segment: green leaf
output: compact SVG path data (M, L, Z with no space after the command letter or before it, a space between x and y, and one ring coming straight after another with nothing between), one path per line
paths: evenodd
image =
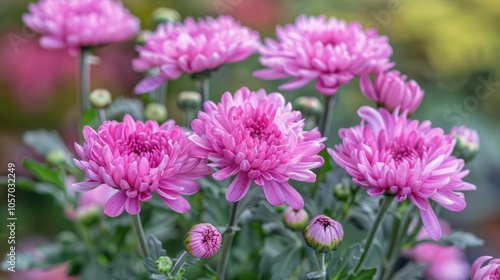
M368 269L364 269L359 272L355 275L351 275L349 278L349 280L372 280L377 271L377 269L375 268L370 268Z
M425 263L423 264L419 264L411 262L408 263L408 264L401 269L396 272L392 277L393 280L418 280L422 278L424 272L428 266L429 265Z
M326 274L324 272L318 271L312 271L314 272L309 272L307 275L308 278L311 279L317 279L322 277Z
M161 241L160 241L153 235L151 235L148 240L148 245L151 256L151 257L153 260L157 260L160 256L165 256L167 255L167 251L163 248Z
M484 243L484 241L475 235L471 233L458 230L444 236L440 239L438 243L442 245L449 246L455 246L459 247L463 249L467 247L473 247L482 246Z
M293 243L286 247L278 254L274 260L274 263L271 270L272 280L277 279L286 279L286 278L300 262L300 249L302 248L295 243Z
M334 279L346 279L348 274L354 267L357 263L359 259L362 252L362 248L361 243L357 243L352 245L346 253L342 256L338 256L338 254L334 254L336 260L331 262L327 269L327 275L335 275Z
M21 189L29 191L34 191L35 189L35 183L32 181L26 178L21 177L17 177L15 182L16 188L17 189ZM9 178L5 176L0 176L0 185L4 186L8 186L9 180L8 181Z
M31 171L34 176L41 182L49 183L54 185L60 188L60 189L64 189L64 184L58 172L54 170L45 164L34 161L26 157L23 161L23 165L27 170Z
M28 131L23 134L23 142L28 146L33 149L36 153L44 157L46 157L48 153L59 150L63 151L69 156L70 154L65 145L63 141L57 132L53 131L49 131L44 129L40 129L33 131Z
M81 120L81 126L83 127L88 125L89 126L95 128L98 126L97 113L96 109L95 108L91 108L85 112L84 113Z

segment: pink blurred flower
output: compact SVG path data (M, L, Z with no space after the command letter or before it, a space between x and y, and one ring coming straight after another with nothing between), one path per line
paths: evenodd
M405 255L416 263L425 263L429 264L425 272L426 279L431 280L453 279L454 280L467 280L470 268L465 256L464 251L458 247L452 246L443 246L430 242L421 243L411 249L404 252ZM440 221L441 228L445 234L451 233L451 228L446 222ZM421 230L417 236L417 240L422 240L429 237L425 230Z
M393 50L388 43L388 38L384 36L378 36L375 29L364 31L358 21L348 24L344 21L340 21L333 17L327 19L324 15L317 17L309 17L302 15L296 19L294 26L290 24L283 27L277 27L276 32L278 41L269 38L265 40L266 45L259 49L261 56L259 62L270 69L257 70L253 76L263 79L279 79L293 77L293 80L280 86L280 90L291 90L299 88L314 80L316 89L324 95L332 95L336 93L340 85L345 84L352 79L355 75L382 72L394 66L389 60Z
M214 226L208 223L202 223L193 226L186 235L184 241L186 248L187 252L193 256L199 258L209 258L216 254L220 248L222 239L222 236Z
M382 106L392 111L398 107L403 111L407 110L409 114L413 113L419 106L424 96L424 92L417 83L413 80L406 82L406 76L401 74L397 71L391 71L377 74L373 83L370 80L368 75L363 75L360 80L360 85L362 93L368 98L376 102Z
M180 77L182 73L196 74L217 69L227 63L242 61L255 52L259 38L259 34L237 22L230 16L223 16L216 18L208 17L204 20L200 18L197 22L192 18L186 18L184 22L168 22L159 26L154 33L148 36L144 46L138 46L139 58L133 59L133 68L137 71L143 72L155 68L159 68L160 75L146 78L136 86L135 93L145 93L155 89L168 80L174 80Z
M63 264L57 265L47 269L31 269L24 271L17 271L11 274L8 279L13 280L76 280L80 277L73 277L67 276L68 266L69 266L68 262Z
M120 1L110 0L40 0L37 4L31 3L28 7L29 13L23 15L23 22L30 28L41 34L40 44L44 47L49 49L60 48L68 48L75 50L81 47L85 47L94 46L127 40L135 36L139 30L139 20L128 11Z
M204 103L205 112L199 112L198 118L191 123L194 134L190 137L197 146L193 151L198 157L207 158L213 163L209 165L218 169L212 176L217 180L225 180L236 174L226 193L226 199L232 202L239 201L247 192L253 180L259 186L263 187L266 198L273 205L277 206L286 203L296 209L301 209L304 204L302 197L288 182L289 179L313 183L316 179L316 175L309 169L320 167L323 163L322 157L317 155L325 146L321 143L325 140L315 128L311 131L303 131L304 123L300 113L292 110L291 104L286 104L283 96L279 93L272 93L268 95L262 89L256 92L252 92L247 88L241 88L233 96L228 92L223 94L221 102L217 105L210 101Z
M73 184L73 188L77 191L87 191L97 187L104 188L110 187L119 190L105 203L104 212L108 215L113 217L120 214L125 210L132 215L140 212L140 201L149 201L155 191L167 205L176 212L184 213L190 210L190 205L181 195L192 195L198 191L199 185L194 180L208 175L208 168L205 161L191 156L190 152L194 145L188 138L185 132L171 120L160 126L155 121L134 121L130 115L126 115L123 122L107 121L100 126L97 132L87 126L83 130L85 142L83 147L75 143L75 149L83 160L74 160L77 167L84 171L88 179L84 182Z
M347 129L340 129L339 134L343 143L328 151L338 165L345 169L352 177L355 184L368 188L368 194L374 197L385 194L395 195L398 202L408 199L419 208L421 217L425 228L431 238L438 240L441 236L441 228L436 216L427 199L433 200L447 209L454 211L462 211L466 206L464 195L459 191L475 190L475 186L461 180L468 174L468 170L463 170L464 164L463 160L451 156L454 141L452 137L444 134L440 128L431 128L431 123L427 121L420 123L415 120L407 119L406 112L399 116L399 111L395 110L392 114L385 109L376 110L366 106L357 111L362 120L360 125Z
M490 256L483 256L479 258L472 264L471 275L472 280L491 280L500 279L500 259L495 259ZM489 264L484 264L489 260Z
M335 250L339 247L342 242L344 234L342 225L338 222L325 215L318 215L311 220L308 225L304 230L304 237L307 244L317 252L327 253Z

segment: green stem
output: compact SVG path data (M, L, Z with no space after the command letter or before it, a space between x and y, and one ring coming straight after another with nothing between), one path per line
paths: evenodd
M202 98L201 103L201 109L203 112L203 105L205 102L205 101L209 100L209 77L207 76L208 77L203 77L199 79L196 79L195 82L196 87Z
M320 132L323 137L328 137L329 133L330 123L336 103L337 103L337 95L339 94L336 94L332 96L324 96L323 107L324 105L323 113L320 120L319 126L319 130Z
M89 96L90 92L90 59L92 54L90 48L86 47L81 47L80 52L80 60L79 58L80 68L79 70L80 78L79 82L80 84L79 88L80 92L80 97L81 115L83 116L86 111L90 108Z
M317 256L319 256L319 261L317 262L318 266L318 270L321 274L321 275L320 279L325 280L326 280L326 276L325 261L325 253L317 253Z
M229 262L229 258L231 247L235 232L234 229L234 225L235 225L238 202L233 202L229 222L226 232L224 233L225 237L223 243L221 252L221 256L219 260L217 271L219 276L219 280L224 280L226 276L226 273Z
M369 232L366 240L364 246L362 254L356 266L353 271L354 275L358 272L362 265L364 260L367 256L371 248L371 246L381 223L385 214L390 206L392 202L394 197L392 196L385 196L382 200L382 205L380 210L373 225L372 226Z
M153 98L155 101L156 102L163 105L166 105L167 99L167 95L168 81L165 81L159 88L154 91Z
M184 251L175 264L170 274L171 275L175 277L181 269L188 255L188 252L186 251Z
M144 258L149 256L149 254L146 239L142 225L141 219L139 213L135 215L130 215L132 223L132 226L136 235L139 245L141 253Z
M104 108L103 108L98 108L97 110L98 116L98 120L101 125L106 119L105 110Z

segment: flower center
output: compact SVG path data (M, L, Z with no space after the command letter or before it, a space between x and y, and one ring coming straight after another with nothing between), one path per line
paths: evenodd
M203 245L208 246L212 246L217 243L218 238L218 234L212 229L207 228L203 234L203 239L202 241Z
M165 154L169 154L166 150L168 149L167 141L168 143L168 138L166 134L160 132L152 133L147 133L142 132L130 134L128 138L122 145L122 152L129 155L140 158L146 158L149 163L151 168L157 167L159 165Z
M331 221L328 219L324 218L320 218L315 222L322 226L326 231L326 228L332 226Z

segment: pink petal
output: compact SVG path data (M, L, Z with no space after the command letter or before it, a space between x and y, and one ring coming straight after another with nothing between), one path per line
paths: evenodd
M133 197L135 198L128 198L125 203L125 208L128 213L132 215L135 215L140 212L141 208L140 207L140 202L138 197Z
M121 214L125 209L125 204L127 199L126 190L121 190L123 191L119 191L112 196L106 203L104 207L104 213L109 216L111 217L115 217Z
M158 88L165 82L165 78L161 76L157 76L153 77L149 77L144 79L137 84L134 90L137 94L142 94L150 92Z
M84 181L86 182L81 182L72 184L71 187L74 191L81 192L83 192L91 190L97 187L103 183L101 182L96 182Z
M179 213L184 213L188 212L191 208L191 207L187 200L180 196L177 199L173 200L168 199L160 196L163 201L173 210Z
M420 213L423 224L425 229L429 236L430 237L434 240L439 240L442 234L441 226L440 225L436 215L432 209L432 208L427 209L429 210L424 210L420 209Z
M247 175L246 173L239 173L229 186L227 191L226 194L226 199L231 202L235 202L240 200L245 196L249 189L250 185L252 181Z
M283 204L284 200L284 195L279 185L274 181L269 181L265 183L263 187L264 193L267 199L270 203L271 204L275 206L279 206Z
M304 202L299 192L290 185L287 183L282 183L281 185L281 189L283 193L284 197L284 201L291 207L297 210L301 210L304 206Z

